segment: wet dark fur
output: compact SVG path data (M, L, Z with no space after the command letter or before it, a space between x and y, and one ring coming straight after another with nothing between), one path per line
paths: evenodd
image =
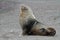
M33 26L36 21L36 24L40 23L36 20L34 19L29 19L27 23L25 23L23 27L23 32L25 29L25 33L28 35L32 35L32 32L29 31L33 28Z
M38 32L38 31L34 33L34 32L30 30L35 26L32 25L36 25L40 23L36 20L34 19L30 19L27 21L28 22L24 24L23 27L23 35L35 35L48 36L54 36L56 34L56 30L52 28L46 28L48 29L42 28L37 30L41 30ZM49 31L48 32L48 30L49 30Z

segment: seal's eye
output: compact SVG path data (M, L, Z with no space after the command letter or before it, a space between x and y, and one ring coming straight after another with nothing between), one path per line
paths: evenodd
M41 27L40 32L45 32L45 30L46 29L42 28Z

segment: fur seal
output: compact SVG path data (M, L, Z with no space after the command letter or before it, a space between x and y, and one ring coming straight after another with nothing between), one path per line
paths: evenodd
M47 36L54 36L56 34L56 30L53 28L45 26L45 25L38 21L37 20L33 14L32 10L30 9L31 8L25 5L23 3L20 7L20 8L19 21L21 22L19 22L21 26L23 32L22 35L34 35ZM47 27L47 28L46 29L46 27Z

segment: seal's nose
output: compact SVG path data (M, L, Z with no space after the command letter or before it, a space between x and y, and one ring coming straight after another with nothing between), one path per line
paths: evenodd
M47 28L47 29L49 36L54 36L56 34L56 30L53 28Z

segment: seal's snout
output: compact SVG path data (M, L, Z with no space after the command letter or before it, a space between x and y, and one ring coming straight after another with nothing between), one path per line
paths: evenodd
M47 28L48 34L48 35L53 36L56 34L56 30L53 28Z

